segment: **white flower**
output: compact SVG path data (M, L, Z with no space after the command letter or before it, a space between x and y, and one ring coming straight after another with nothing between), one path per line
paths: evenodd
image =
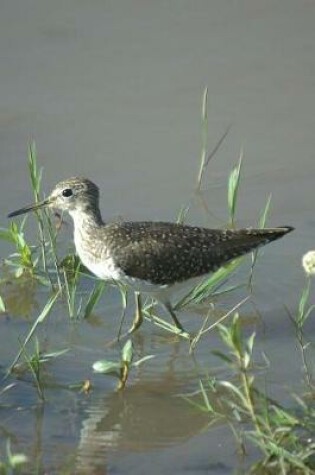
M302 264L305 271L308 275L315 275L315 250L311 250L304 254L302 258Z

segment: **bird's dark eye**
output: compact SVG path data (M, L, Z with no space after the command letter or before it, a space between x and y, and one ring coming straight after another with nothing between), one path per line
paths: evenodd
M69 197L73 195L73 192L71 188L67 188L62 191L62 195L65 197Z

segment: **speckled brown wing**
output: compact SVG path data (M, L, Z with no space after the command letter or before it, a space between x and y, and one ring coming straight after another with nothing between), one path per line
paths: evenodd
M254 249L278 238L289 232L290 228L279 228L259 230L250 229L236 230L215 230L190 226L185 226L173 223L153 222L127 222L111 225L111 230L113 245L109 246L116 265L120 267L128 276L144 280L158 285L171 284L212 272L225 263Z

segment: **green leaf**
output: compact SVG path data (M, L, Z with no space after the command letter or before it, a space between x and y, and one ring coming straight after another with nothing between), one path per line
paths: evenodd
M29 170L31 181L32 188L34 192L34 194L36 201L39 199L40 186L41 182L42 174L42 170L38 170L37 159L37 152L35 143L34 141L30 144L28 152L29 167Z
M252 355L253 347L256 335L256 334L254 331L247 340L246 345L247 348L250 355Z
M259 222L259 228L264 228L266 223L267 216L269 212L270 206L271 204L272 194L270 194L267 199L267 201L264 209L260 217Z
M239 319L239 314L236 312L233 318L231 329L231 338L233 345L237 350L238 354L241 355L243 350L242 345L241 333Z
M303 325L308 315L306 312L305 308L308 301L310 292L311 280L312 279L308 278L307 283L305 287L302 292L299 303L298 307L298 311L297 322L299 325Z
M0 312L4 312L6 311L5 306L5 304L1 296L0 297Z
M5 240L12 243L15 243L15 240L10 229L0 228L0 238L1 240Z
M95 306L98 302L103 292L105 286L105 282L103 281L102 281L97 282L97 283L92 291L89 296L88 301L84 310L84 313L83 318L87 318L92 312Z
M233 360L225 354L222 352L218 350L213 350L211 353L216 356L223 360L224 362L229 363L229 364L233 362Z
M221 267L208 278L200 283L187 293L180 301L175 304L175 310L191 303L201 303L204 299L208 298L212 295L214 295L219 286L222 286L227 280L232 273L238 268L244 258L240 257L230 262L226 265ZM232 291L234 288L232 286Z
M213 407L210 402L207 394L204 387L202 380L199 380L199 384L205 406L208 412L214 413L215 412Z
M16 364L20 358L21 354L25 351L25 347L33 335L38 325L43 322L48 315L57 299L59 297L60 291L58 291L55 295L51 296L40 314L32 326L21 347L21 348L18 353L10 367L9 366L8 372L11 372L13 368Z
M15 272L14 274L17 279L23 275L24 269L22 266L19 266Z
M135 362L133 364L134 367L137 367L144 363L144 362L154 358L157 356L155 355L149 355L145 356L141 358Z
M10 459L10 464L12 468L14 468L18 466L27 462L28 461L28 457L26 455L22 454L13 454Z
M231 224L234 225L234 223L238 193L240 181L241 168L243 155L242 150L241 152L238 165L233 169L229 177L228 184L228 205L230 216Z
M133 358L133 345L131 340L129 339L124 346L121 353L121 357L122 361L128 364L130 364Z
M233 384L228 381L221 381L219 384L224 387L228 389L233 393L235 394L245 408L247 405L247 400L242 391Z
M105 360L100 360L95 362L94 362L92 366L94 372L97 373L108 374L113 375L119 378L120 378L121 364L120 362L116 362Z

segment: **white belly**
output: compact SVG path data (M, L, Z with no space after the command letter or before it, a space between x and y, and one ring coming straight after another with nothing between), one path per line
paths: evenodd
M147 294L156 299L162 302L171 300L174 295L178 294L180 295L183 291L187 290L198 282L200 282L200 278L195 278L185 282L172 285L158 285L151 282L128 276L120 269L115 266L112 258L108 258L99 263L84 262L83 256L80 256L83 263L92 273L101 279L118 282L136 291Z
M121 281L124 275L122 271L116 267L114 263L112 258L107 258L99 262L91 262L91 260L86 260L84 255L79 255L84 265L95 275L101 279L106 280L110 280Z

